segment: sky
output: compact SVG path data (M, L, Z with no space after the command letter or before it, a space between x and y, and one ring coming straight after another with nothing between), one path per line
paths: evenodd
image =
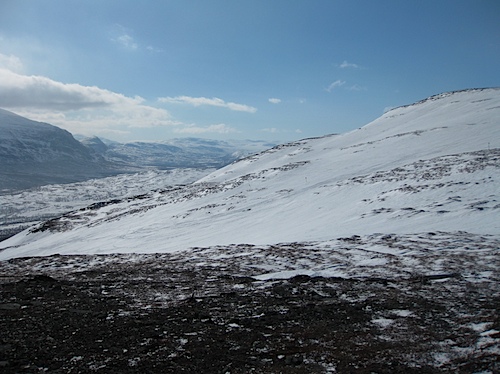
M199 137L217 139L255 139L282 142L349 131L367 124L391 108L411 103L442 92L472 88L500 86L500 1L494 0L209 0L0 0L0 107L35 120L51 123L75 134L101 137L118 141L158 141L182 137Z

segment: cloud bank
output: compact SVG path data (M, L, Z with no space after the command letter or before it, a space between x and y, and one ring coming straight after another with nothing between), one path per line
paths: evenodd
M194 97L184 96L178 96L174 97L163 97L158 99L158 101L163 103L186 104L191 105L196 107L201 106L209 106L220 107L228 109L234 111L238 111L251 113L255 113L257 109L251 106L236 103L232 102L226 102L219 98Z
M126 96L93 86L84 86L77 84L66 84L41 76L29 76L18 74L9 70L0 68L0 106L11 108L39 108L66 111L88 108L107 107L119 105L136 105L140 104L145 100L140 97L131 98Z
M136 129L168 127L170 132L189 134L222 134L237 133L238 131L229 125L222 123L205 126L174 120L166 109L150 105L140 96L131 97L95 86L86 86L74 83L63 83L44 76L22 74L23 65L19 58L0 54L0 108L4 108L31 119L52 124L68 130L75 134L127 137L135 133L139 136L144 132ZM212 106L225 108L234 111L253 113L258 109L247 105L230 102L217 98L180 96L159 98L159 102L188 104L195 106Z
M90 134L115 132L124 133L133 128L141 128L161 126L174 126L182 123L174 121L167 110L146 105L144 99L138 96L130 97L94 86L85 86L78 84L68 84L56 81L46 77L33 75L29 76L16 73L8 69L0 68L0 107L12 110L19 114L35 120L46 122L62 127L74 133Z

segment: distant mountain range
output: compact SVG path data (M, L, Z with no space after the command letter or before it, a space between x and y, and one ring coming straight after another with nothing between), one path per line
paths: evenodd
M77 182L93 178L100 178L123 173L136 172L149 168L167 169L176 168L205 168L222 167L244 156L269 148L276 144L260 141L219 141L193 138L172 140L158 143L136 142L123 144L94 137L88 138L78 137L79 141L69 132L52 125L30 120L0 108L0 190L19 190L44 185Z
M276 143L249 140L241 141L234 140L224 141L196 138L180 138L157 142L138 142L120 143L101 139L96 137L79 138L82 144L108 161L119 164L133 165L139 167L152 167L161 169L180 168L218 168L226 165L242 157L273 147Z
M92 151L76 140L69 132L49 124L33 121L10 112L0 109L0 190L7 189L22 189L40 185L56 183L67 183L86 179L111 175L117 173L118 169L98 154Z

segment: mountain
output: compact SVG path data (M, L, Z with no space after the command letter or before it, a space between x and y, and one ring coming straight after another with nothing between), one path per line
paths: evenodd
M185 168L216 168L224 166L244 156L266 149L276 144L260 141L221 141L193 138L177 139L161 142L133 142L124 144L95 137L74 136L67 131L46 123L36 122L7 111L0 109L0 190L19 190L51 184L64 184L111 176L122 173L134 173L153 168L162 169Z
M79 142L68 132L50 124L33 121L10 112L0 109L0 189L20 189L52 183L66 183L79 181L91 178L107 176L117 172L111 165L95 152L91 152Z
M196 138L180 138L157 142L132 142L126 143L110 142L106 143L97 137L79 139L82 144L111 162L125 164L143 168L169 169L174 168L218 168L226 165L244 156L258 152L276 145L275 143L248 140L240 141L229 140L225 141Z
M78 139L84 146L90 149L94 152L101 155L105 154L109 147L99 138L95 136L91 137L87 137L80 139Z
M257 245L273 245L286 242L328 243L343 236L354 242L359 238L372 235L383 236L449 233L470 233L471 237L492 236L497 238L500 231L499 210L500 126L500 88L457 91L433 96L414 104L393 109L362 128L343 134L303 140L275 147L222 168L193 184L156 191L141 197L103 202L36 226L0 243L0 259L25 256L130 252L170 252L189 248L246 243Z

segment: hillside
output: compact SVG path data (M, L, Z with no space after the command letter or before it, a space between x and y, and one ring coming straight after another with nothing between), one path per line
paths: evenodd
M485 89L464 91L438 95L413 105L394 109L364 127L342 135L308 139L276 147L218 170L192 185L153 193L138 200L130 199L106 203L101 207L74 212L20 234L0 244L0 258L33 255L132 252L168 252L192 247L240 243L267 244L298 241L329 240L335 237L379 233L409 233L433 231L467 231L475 233L499 234L498 210L500 134L500 89Z
M0 109L0 189L20 189L52 183L69 183L97 177L102 177L117 173L110 164L97 154L91 152L74 138L70 133L55 126L49 124L33 121L10 112Z
M191 183L210 173L214 169L199 169L177 168L179 169L165 170L151 169L137 173L122 174L105 178L91 179L85 181L65 184L51 184L19 191L11 191L0 195L1 202L0 207L0 241L12 236L27 228L39 223L59 216L67 212L83 208L97 202L131 197L145 194L153 190L165 189L175 185Z

